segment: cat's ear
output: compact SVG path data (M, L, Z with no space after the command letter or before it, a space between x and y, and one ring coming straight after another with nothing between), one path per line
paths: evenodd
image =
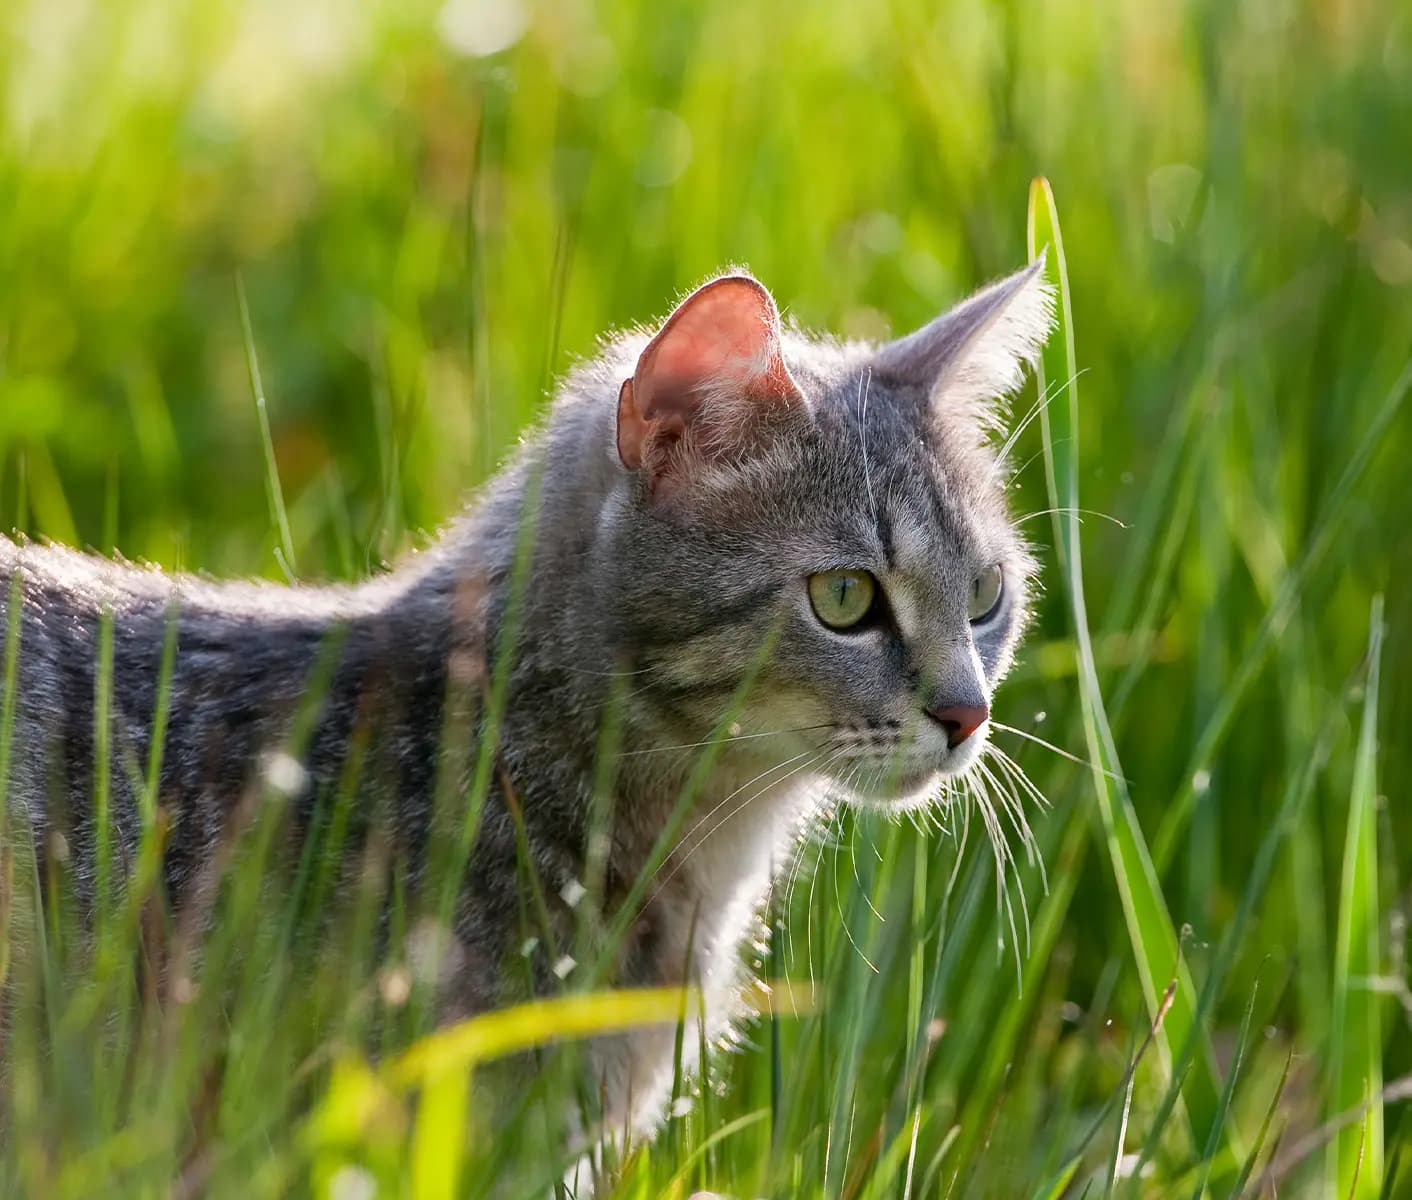
M621 385L617 421L617 450L624 467L645 472L654 495L671 493L699 466L746 455L761 438L773 418L804 407L804 398L783 359L778 308L765 286L746 274L731 274L706 283L682 302L641 353L632 377Z
M986 423L992 417L994 401L1016 389L1023 380L1025 367L1034 363L1053 326L1053 290L1044 278L1044 253L1032 265L979 291L916 332L883 346L874 359L873 372L888 380L927 388L935 404L972 413Z

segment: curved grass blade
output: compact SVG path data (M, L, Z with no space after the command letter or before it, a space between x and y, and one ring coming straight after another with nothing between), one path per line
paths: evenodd
M1081 558L1078 483L1079 464L1077 370L1065 254L1053 194L1046 179L1038 178L1031 185L1027 235L1030 257L1046 253L1046 274L1057 290L1057 328L1041 356L1036 375L1042 393L1048 378L1067 380L1068 403L1046 405L1041 411L1044 459L1057 548L1074 634L1084 732L1107 848L1119 892L1135 960L1149 1012L1156 1017L1167 981L1175 977L1178 983L1159 1035L1159 1052L1170 1073L1174 1046L1179 1053L1193 1037L1202 1037L1181 1090L1195 1144L1204 1147L1218 1118L1220 1096L1210 1055L1195 1021L1195 992L1124 778L1101 695L1086 609Z
M424 1036L386 1066L385 1075L392 1084L411 1087L442 1074L465 1071L480 1063L553 1042L619 1032L651 1024L676 1024L683 1009L683 990L680 986L580 993L534 1000L503 1009L494 1010ZM688 1005L696 992L685 988Z

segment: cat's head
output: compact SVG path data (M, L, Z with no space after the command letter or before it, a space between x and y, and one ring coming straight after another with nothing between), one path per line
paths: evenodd
M881 346L818 339L782 328L775 302L763 285L742 272L714 279L687 297L637 354L619 393L615 454L626 481L614 519L618 640L642 674L634 700L684 740L705 737L734 700L740 702L730 751L776 767L759 785L805 773L827 775L848 798L891 807L921 800L976 761L989 732L989 705L1025 625L1032 561L1006 510L1006 470L995 449L1005 396L1017 387L1051 326L1052 297L1039 263L985 289L907 337Z

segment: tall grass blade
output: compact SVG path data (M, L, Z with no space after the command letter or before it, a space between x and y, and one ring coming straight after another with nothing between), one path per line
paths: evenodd
M298 572L289 521L275 455L265 396L243 278L237 273L236 290L250 386L258 423L264 460L266 494L272 520L276 526L280 540L281 566L291 578Z
M1057 327L1043 353L1037 374L1041 395L1049 379L1067 380L1068 402L1044 406L1041 419L1047 480L1054 519L1056 542L1074 635L1084 733L1110 863L1122 903L1133 954L1150 1014L1156 1017L1167 981L1175 976L1178 985L1159 1035L1159 1049L1168 1068L1193 1038L1195 1051L1189 1074L1183 1084L1183 1096L1196 1145L1204 1145L1217 1118L1219 1093L1210 1056L1195 1022L1195 992L1122 773L1099 685L1085 602L1080 541L1077 364L1064 248L1054 198L1047 180L1039 178L1031 185L1027 240L1031 258L1046 253L1046 275L1058 290Z
M1339 898L1329 1070L1328 1117L1363 1104L1367 1107L1362 1119L1341 1130L1330 1144L1327 1159L1328 1193L1351 1200L1363 1200L1381 1195L1383 1164L1382 1043L1379 995L1372 986L1381 964L1377 858L1377 732L1381 652L1383 641L1383 598L1379 594L1372 603L1367 657L1368 671L1365 700L1350 797Z

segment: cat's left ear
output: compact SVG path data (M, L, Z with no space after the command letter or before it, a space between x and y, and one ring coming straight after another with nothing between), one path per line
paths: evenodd
M983 289L917 331L882 347L872 362L876 376L926 389L937 406L969 412L988 425L996 400L1015 390L1023 380L1025 368L1035 362L1053 326L1053 290L1044 278L1044 253L1028 267Z

